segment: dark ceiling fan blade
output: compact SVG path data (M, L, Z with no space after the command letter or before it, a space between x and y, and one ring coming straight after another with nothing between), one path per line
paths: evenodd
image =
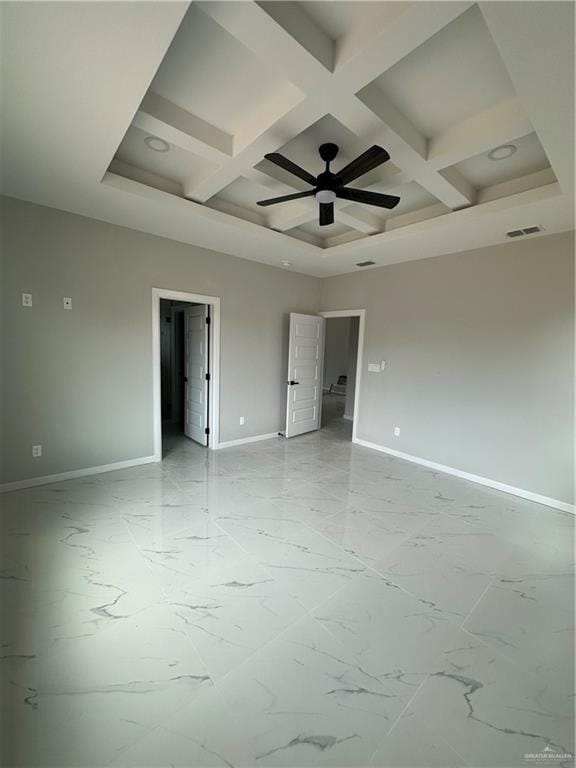
M389 209L393 209L400 201L400 197L351 188L342 188L336 190L336 197L354 202L377 206Z
M265 155L266 159L308 183L312 185L316 185L316 178L308 172L279 153L270 153Z
M381 147L374 145L351 162L336 174L336 183L342 184L346 184L372 170L390 159L390 156L386 150Z
M262 206L267 206L302 198L312 196L316 193L313 189L305 192L296 193L278 197L264 200L262 201L257 201L257 205Z
M319 222L320 226L328 225L334 223L334 203L320 203L319 209L320 207Z

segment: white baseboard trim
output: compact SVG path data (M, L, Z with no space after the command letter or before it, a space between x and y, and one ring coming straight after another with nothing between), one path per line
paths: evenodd
M274 438L279 436L278 432L263 434L224 442L220 442L214 449L219 449L237 446L266 440Z
M359 438L355 438L353 442L367 448L381 452L451 475L513 495L572 514L576 513L575 506L566 502L539 494L457 469L425 459L418 457Z
M91 467L17 481L0 484L0 493L5 493L42 485L50 484L97 474L134 467L142 465L157 462L156 456L147 456L129 460L122 461L100 466Z

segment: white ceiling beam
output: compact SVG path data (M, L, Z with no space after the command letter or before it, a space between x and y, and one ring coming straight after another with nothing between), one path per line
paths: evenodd
M427 160L431 167L438 170L455 164L531 133L533 128L524 111L519 99L515 97L486 110L448 129L443 133L430 140Z
M324 105L310 100L304 100L279 120L274 126L262 133L251 143L246 146L213 173L207 177L199 181L192 179L183 184L183 191L185 196L198 202L204 202L261 162L265 154L278 150L292 138L320 119L325 113Z
M222 199L215 199L209 203L209 207L219 210L225 213L266 227L268 223L264 214Z
M233 143L233 154L236 155L250 145L268 130L274 130L274 126L293 110L303 99L302 93L291 82L284 82L277 86L273 93L255 110L249 113L235 131Z
M182 197L182 191L180 183L171 179L168 179L159 175L122 161L115 157L109 165L108 172L120 176L124 176L135 181L169 193L178 197Z
M369 211L358 206L347 204L342 201L337 201L335 206L337 213L336 218L338 222L346 225L366 235L371 235L383 231L384 225L384 221Z
M552 168L547 168L504 182L492 185L479 190L478 197L478 204L520 193L532 189L543 186L547 186L556 182L556 178Z
M358 93L358 97L345 106L354 116L355 122L360 120L363 124L364 129L369 131L372 125L381 132L383 128L382 123L391 134L391 140L398 139L402 149L408 149L420 159L425 159L428 149L428 141L413 125L390 101L378 87L371 84ZM372 115L368 112L363 113L361 105L378 117L378 122L374 124Z
M273 229L284 232L307 223L314 221L318 218L318 206L313 198L280 204L275 210L271 210L268 215L268 224Z
M262 2L258 4L309 53L328 70L332 71L334 67L334 42L296 2L279 2L275 0L271 2Z
M440 203L435 203L431 205L391 217L385 223L384 231L388 232L406 226L450 213L450 209Z
M319 29L316 35L307 37L307 47L289 32L262 6L254 2L235 2L231 0L220 2L207 1L197 2L198 7L257 56L265 66L280 73L285 78L296 85L305 93L315 89L321 81L330 77L331 61L326 62L326 46L319 43ZM297 21L292 26L299 25Z
M156 94L149 92L145 98L133 121L133 125L148 133L159 136L172 144L215 163L220 164L231 158L233 146L233 140L232 136L181 108Z
M372 19L371 27L366 34L357 40L354 49L350 46L346 49L339 47L335 70L341 85L349 92L355 93L369 84L453 21L472 6L473 2L419 2L400 2L384 4L383 13L377 18Z
M426 161L427 142L405 116L396 109L378 88L372 86L363 90L359 97L350 97L340 104L335 116L350 129L366 137L367 141L382 144L390 153L393 162L412 178L444 204L453 209L464 207L472 204L475 198L475 190L457 172L440 172L430 167Z
M324 250L340 244L352 242L361 239L362 235L356 231L349 231L343 233L339 235L331 236L327 237L323 242Z
M262 194L271 195L278 195L291 194L297 191L304 191L308 186L303 186L302 190L287 184L273 176L257 168L249 168L241 175L259 188Z

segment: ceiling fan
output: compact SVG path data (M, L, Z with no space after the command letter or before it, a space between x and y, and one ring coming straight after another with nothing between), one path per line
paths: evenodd
M279 153L266 154L265 158L311 185L311 190L259 201L258 205L267 206L302 198L314 196L319 204L319 224L322 226L334 223L334 200L340 198L351 202L372 205L390 209L394 208L400 201L400 197L346 187L345 185L389 160L390 156L386 150L379 146L374 145L352 161L337 173L330 172L330 164L336 157L340 149L335 143L324 143L319 148L320 157L326 164L325 170L316 177Z

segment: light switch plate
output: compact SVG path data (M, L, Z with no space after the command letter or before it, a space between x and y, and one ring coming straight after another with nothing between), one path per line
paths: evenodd
M70 297L63 297L63 308L66 309L71 310L72 308L72 298Z
M22 293L22 306L29 307L33 306L32 305L32 294L28 293Z
M368 365L368 371L370 372L379 373L381 369L380 364L370 363Z

